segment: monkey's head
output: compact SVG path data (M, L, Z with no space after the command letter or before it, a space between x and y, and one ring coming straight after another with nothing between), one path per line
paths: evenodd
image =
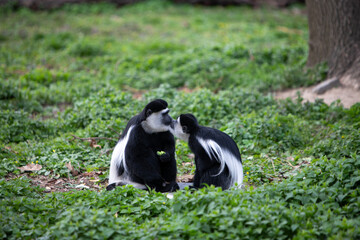
M175 122L174 120L173 134L177 137L185 141L188 141L189 136L195 132L198 127L198 122L195 116L191 114L181 114Z
M161 99L157 99L147 104L142 112L142 119L141 124L144 130L148 133L165 132L170 130L173 123L173 119L168 114L170 110L166 107L168 106L167 102Z

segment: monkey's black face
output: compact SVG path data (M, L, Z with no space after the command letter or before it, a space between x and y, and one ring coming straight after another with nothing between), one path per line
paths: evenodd
M191 114L182 114L178 117L177 121L174 121L174 126L172 127L172 131L175 136L185 141L188 141L190 134L193 134L199 126L197 120L195 116Z
M173 120L169 115L169 109L164 109L167 110L161 113L162 117L161 116L162 122L163 124L167 126L170 126L170 128L173 122Z
M188 140L190 136L190 133L191 127L189 126L185 123L181 121L181 116L172 124L174 124L173 129L172 131L175 136L180 139L185 141L189 141Z
M145 121L142 122L142 125L145 131L149 133L163 132L171 130L171 126L173 123L173 119L170 117L168 108L166 108L162 110L157 112L149 112L149 113Z
M178 138L185 141L188 141L190 135L187 131L187 126L182 126L180 122L180 117L175 121L174 122L172 131L173 135L174 135Z

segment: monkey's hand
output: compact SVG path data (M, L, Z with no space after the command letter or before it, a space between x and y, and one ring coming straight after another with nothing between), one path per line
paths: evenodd
M118 186L123 186L127 185L126 182L120 182L122 181L118 182L117 182L109 184L106 188L107 191L110 191L114 189Z
M161 162L169 162L171 160L170 155L169 153L162 151L158 151L157 154L160 161Z
M111 183L113 184L109 184L106 188L107 191L111 191L111 190L115 189L116 185L116 183Z
M176 191L180 189L179 185L174 181L169 183L167 182L165 182L163 188L161 192L172 192Z

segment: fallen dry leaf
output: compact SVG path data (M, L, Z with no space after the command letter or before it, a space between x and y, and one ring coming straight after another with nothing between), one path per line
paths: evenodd
M178 182L193 182L194 176L195 175L191 175L190 174L186 175L178 176Z
M17 154L19 153L13 150L12 149L10 146L5 146L5 150L6 148L7 150L16 154Z
M88 189L91 187L84 185L86 184L81 184L79 185L78 185L74 188Z
M63 179L59 179L53 184L56 185L57 185L64 182L64 180Z
M290 161L294 161L294 157L290 156L286 158L286 159Z
M99 182L101 180L99 179L96 179L92 180L88 180L91 182Z
M69 162L64 165L70 170L72 175L75 176L77 176L79 174L77 170L75 170L71 164L71 162Z
M20 172L33 171L37 171L43 168L42 167L42 166L38 164L31 163L31 164L26 165L22 167L16 167L20 170L22 171Z
M182 165L185 166L193 166L193 163L191 162L183 162Z
M101 146L96 144L97 143L96 140L92 139L90 141L90 147L94 148L98 148L97 147L101 149Z

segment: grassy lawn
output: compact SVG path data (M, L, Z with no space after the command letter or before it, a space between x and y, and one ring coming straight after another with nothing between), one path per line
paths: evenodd
M107 238L138 239L360 239L360 103L356 104L349 109L344 108L338 103L327 105L320 101L302 104L300 98L294 102L287 100L277 101L270 96L272 91L291 87L308 86L324 79L327 69L325 64L313 69L306 69L308 31L303 5L281 10L277 9L238 7L210 7L175 5L168 1L153 0L117 9L109 4L69 5L57 10L34 12L24 9L13 12L0 8L0 238L15 239L103 239ZM163 98L168 102L172 118L191 111L198 119L200 124L217 128L229 134L237 143L243 157L245 189L224 191L210 187L194 192L186 190L177 192L172 200L163 194L138 190L131 187L118 188L110 193L103 189L107 182L111 150L130 117L142 110L145 104L153 98ZM179 177L194 174L193 157L186 143L177 140L176 151ZM19 168L32 163L41 165L41 170L23 174ZM57 183L61 183L62 188L44 188ZM86 140L91 137L98 137L94 143Z

